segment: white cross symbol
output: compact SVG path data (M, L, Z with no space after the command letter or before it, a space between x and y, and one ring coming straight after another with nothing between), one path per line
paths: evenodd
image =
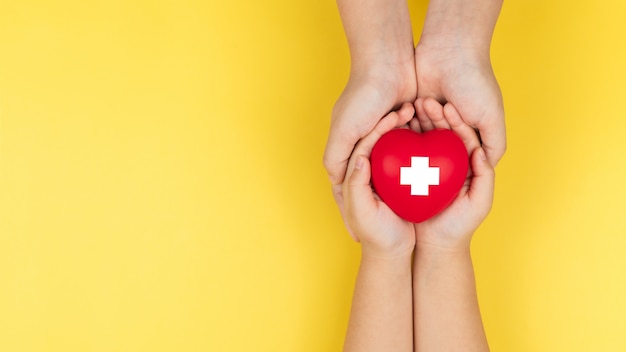
M424 196L429 196L429 186L434 185L439 185L440 178L439 167L429 167L429 157L411 157L411 167L400 167L400 185L411 185L411 195Z

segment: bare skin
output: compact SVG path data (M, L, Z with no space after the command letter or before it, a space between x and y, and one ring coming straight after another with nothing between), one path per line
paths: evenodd
M465 123L479 130L488 161L495 166L506 150L506 139L502 96L491 66L489 49L493 32L503 0L431 0L429 6L424 27L418 45L414 47L409 13L406 0L337 0L338 6L351 54L351 69L349 81L333 108L330 131L324 154L324 165L331 181L333 194L344 219L345 215L342 188L349 159L358 141L372 131L382 117L406 103L414 103L417 98L433 97L441 103L451 102L458 110ZM416 105L417 115L423 123L427 123L420 106Z
M469 247L473 233L490 211L493 195L494 171L487 159L473 128L463 122L453 104L443 106L431 98L419 103L424 107L423 118L410 120L411 125L423 131L437 127L452 129L465 143L471 158L471 171L459 195L448 208L438 215L420 224L412 224L400 218L379 199L371 188L369 156L375 143L383 134L400 124L407 128L409 108L405 105L399 111L388 114L375 126L374 130L358 143L349 161L347 175L343 187L347 223L361 243L362 255L344 351L489 351L479 312ZM428 125L419 123L422 119L428 121Z

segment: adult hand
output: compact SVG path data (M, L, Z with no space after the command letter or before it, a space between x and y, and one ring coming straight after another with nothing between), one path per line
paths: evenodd
M443 104L450 102L455 106L465 123L479 130L484 150L490 163L495 166L506 150L506 139L503 102L501 92L492 69L489 53L493 31L503 0L431 0L420 40L415 51L416 72L418 85L418 98L433 97ZM428 119L423 116L422 109L416 106L419 121L428 124Z
M495 166L503 155L506 148L506 137L504 117L504 110L501 92L492 70L489 58L482 57L465 48L424 47L419 45L416 49L416 64L418 87L418 97L433 97L442 103L450 102L457 108L464 122L478 130L487 156L490 163ZM421 123L428 125L428 119L423 113L423 108L416 105L417 116Z
M333 196L345 221L345 213L343 203L342 187L349 159L357 142L371 132L381 118L394 109L398 109L401 104L415 98L416 91L414 74L401 75L397 74L382 74L371 77L353 76L335 105L332 116L330 131L324 155L324 164L331 180ZM396 127L406 124L413 116L415 110L406 102L404 107L398 110L399 116ZM402 78L406 82L401 82Z
M396 110L405 102L414 102L417 95L417 82L415 74L414 47L410 17L406 0L337 0L338 6L351 54L351 69L349 81L333 108L330 131L324 155L324 164L332 184L333 194L345 221L345 213L343 207L342 185L346 172L348 161L358 141L372 131L378 122L391 111ZM408 110L399 110L400 118L398 124L404 124L412 117L405 114Z

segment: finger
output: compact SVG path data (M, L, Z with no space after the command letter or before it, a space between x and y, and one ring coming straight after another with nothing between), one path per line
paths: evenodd
M386 133L392 130L397 123L399 116L397 112L392 112L387 115L375 126L374 130L358 142L350 158L345 179L349 180L353 178L353 173L357 170L356 163L359 158L369 159L372 150L377 141ZM348 215L350 205L345 205L345 215L344 220L352 236L358 241L357 237L352 231L346 218ZM343 192L344 200L349 197L351 191L347 182L343 182Z
M323 162L328 174L330 180L332 184L338 184L342 183L345 176L348 161L355 146L359 139L371 131L387 110L376 104L376 98L380 98L380 95L367 89L353 91L344 91L333 108L330 131L324 153Z
M398 112L391 112L384 117L374 128L371 132L360 140L357 144L354 149L353 154L357 155L359 154L364 155L369 158L372 149L378 140L386 133L390 131L395 128L398 123L399 117Z
M369 133L375 124L371 127L356 126L352 124L347 123L345 119L338 119L335 125L331 127L323 158L323 163L327 171L331 184L339 184L343 182L345 175L349 158L353 151L354 147L361 137L367 133ZM414 109L411 103L404 103L398 111L397 117L401 120L396 122L398 127L406 124L414 116Z
M489 125L483 124L478 124L477 127L479 129L484 149L490 164L495 167L504 154L507 146L506 135L506 130L504 118L498 118L491 121Z
M332 189L334 198L338 205L341 216L348 231L354 240L359 242L359 238L355 234L347 220L348 205L344 204L345 194L344 196L345 189L342 185L345 178L349 178L352 169L348 163L352 162L349 156L355 154L353 150L356 146L347 153L349 159L340 161L341 165L340 177L333 173L332 167L338 164L331 164L332 160L331 156L333 155L330 151L333 147L333 132L340 129L331 129L331 132L324 156L324 165L327 169L330 178L333 183ZM388 113L374 128L375 130L371 132L361 141L354 144L360 145L361 152L369 156L374 145L382 135L393 129L397 123L399 116L397 112Z
M425 132L434 129L434 126L431 120L426 112L424 108L424 98L418 98L415 103L416 112L417 116L417 120L419 121L420 127L422 132Z
M413 119L415 112L414 106L410 103L406 103L405 102L397 112L399 117L397 122L396 127L400 127L406 125L410 121Z
M360 166L357 170L357 160L366 159L365 167L368 167L368 173L372 173L369 169L369 159L372 149L381 136L394 128L399 120L399 116L397 112L392 112L387 115L375 126L373 131L371 132L358 142L352 154L347 167L346 180L350 180L354 178L354 173L361 169ZM349 182L343 182L342 195L345 202L342 214L345 223L352 237L357 241L359 240L350 225L349 217L353 206L358 203L349 202L353 199L351 195L353 191ZM367 183L369 191L373 198L373 193L369 184L369 177L368 175ZM364 165L360 160L359 166Z
M446 120L444 116L444 112L443 105L439 103L436 99L432 98L426 98L423 103L423 107L425 112L430 119L434 127L435 128L450 129L450 125Z
M409 128L415 132L421 133L422 132L420 124L416 117L409 121Z
M353 129L343 125L338 125L331 128L325 149L323 159L324 166L327 171L331 184L336 185L342 183L345 175L348 162L350 156L356 143L358 142L359 138L358 134Z
M391 112L381 119L371 132L360 140L355 147L347 167L346 179L349 179L355 167L356 156L361 155L369 158L371 151L375 144L380 138L384 134L393 129L397 123L399 116L397 112Z
M342 219L350 236L357 242L359 242L359 239L352 230L347 220L346 213L346 206L344 202L343 189L343 184L336 184L332 186L332 191L335 201L339 208Z
M348 218L361 215L365 212L376 207L376 200L370 184L371 174L370 164L368 158L364 155L356 155L354 159L354 166L351 170L350 176L344 183L344 189L345 201L347 205L347 214Z
M461 117L457 109L451 103L447 103L443 109L444 115L451 128L462 140L467 149L468 155L472 155L473 151L480 147L480 141L476 132L473 128L465 123Z
M476 208L476 209L484 212L483 216L486 216L490 209L493 201L494 192L495 172L493 168L489 162L483 149L479 147L473 153L471 157L471 163L473 174L468 192L468 196L472 203Z

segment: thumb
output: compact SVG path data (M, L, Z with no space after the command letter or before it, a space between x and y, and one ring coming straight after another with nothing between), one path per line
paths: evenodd
M369 164L369 160L365 156L361 155L357 155L355 162L354 169L350 178L348 182L349 185L358 187L367 185L369 187L371 172Z
M370 163L367 157L363 155L358 155L355 160L353 169L349 176L344 184L344 200L346 204L347 218L353 218L360 217L370 209L376 206L376 200L370 185L371 173Z
M341 184L344 180L345 175L350 156L355 146L360 137L349 130L345 130L340 126L333 129L331 129L324 152L323 159L324 166L327 171L331 184L336 185Z
M494 193L495 171L488 160L484 150L479 147L474 150L471 159L471 164L473 176L471 180L470 187L468 193L472 203L476 205L477 209L485 209L485 217L489 210L490 210L493 199Z

